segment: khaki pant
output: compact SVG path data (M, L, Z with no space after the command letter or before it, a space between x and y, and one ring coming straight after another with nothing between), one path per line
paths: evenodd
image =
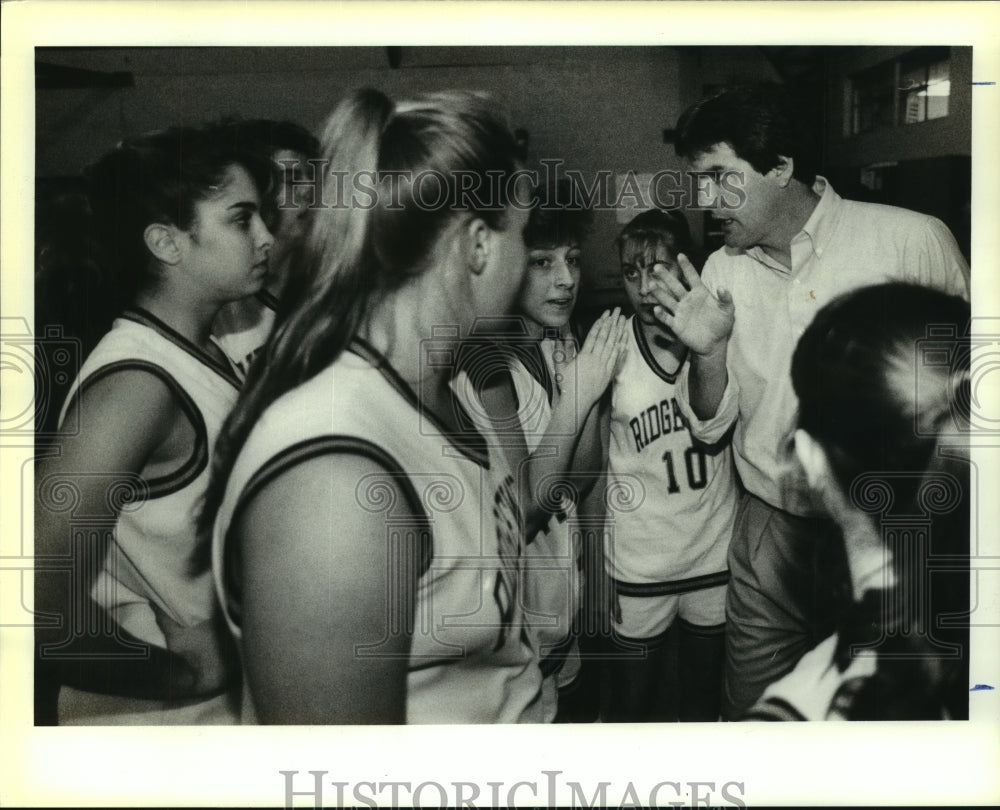
M835 524L828 520L795 516L773 507L749 493L744 493L738 510L728 559L731 576L726 603L726 654L723 694L723 718L735 720L753 705L767 686L792 670L800 658L833 631L844 583L849 587L843 550Z

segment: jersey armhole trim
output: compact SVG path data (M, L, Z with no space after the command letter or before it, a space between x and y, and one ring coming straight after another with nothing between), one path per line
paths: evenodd
M533 341L528 345L515 344L505 347L512 359L520 363L529 375L533 379L544 389L550 407L556 395L555 384L550 373L548 365L541 350L540 341Z
M422 539L417 575L422 576L429 570L433 554L433 534L429 531L430 520L412 481L397 461L382 448L366 440L343 435L329 435L304 440L281 451L264 464L250 479L238 497L226 535L223 539L223 580L227 597L226 609L234 623L239 627L241 616L240 610L241 592L235 573L240 567L236 558L237 549L230 537L232 530L239 522L246 507L264 487L295 466L325 455L357 455L373 461L385 470L399 487L413 513L428 530Z
M93 384L117 372L129 370L143 371L154 376L166 385L196 432L193 452L174 472L155 478L146 478L147 500L159 498L175 493L193 482L207 466L209 457L207 431L203 417L195 402L177 381L163 368L151 362L142 360L121 360L102 366L80 383L67 404L67 410L74 400Z

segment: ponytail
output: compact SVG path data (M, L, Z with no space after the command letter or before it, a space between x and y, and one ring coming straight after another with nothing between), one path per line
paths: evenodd
M201 539L193 566L196 573L208 569L211 559L211 537L215 516L221 504L231 470L256 421L270 404L293 388L316 375L338 357L358 329L370 299L373 283L370 231L371 207L339 205L309 218L302 253L303 269L289 281L282 310L285 314L249 372L240 400L224 424L216 445L210 479L197 525ZM362 89L339 104L328 121L322 135L324 164L355 178L361 172L377 172L381 136L393 113L393 103L381 92Z
M212 528L234 464L256 421L270 404L335 361L359 329L376 296L400 286L424 270L438 238L454 218L473 212L495 231L504 228L512 178L519 167L516 141L496 107L481 95L465 92L435 93L395 107L382 92L361 89L337 105L322 134L324 165L352 181L346 193L370 191L354 185L358 178L367 177L375 182L375 199L326 202L321 183L319 210L310 211L301 254L301 269L289 281L272 336L251 370L238 404L224 426L216 447L211 478L199 519L200 557L194 564L199 572L209 566ZM429 174L442 181L445 204L425 205L412 179ZM468 202L461 181L471 176L496 193ZM399 173L409 178L395 187L390 184Z

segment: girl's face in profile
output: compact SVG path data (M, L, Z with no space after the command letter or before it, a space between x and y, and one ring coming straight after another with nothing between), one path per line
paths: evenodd
M245 168L234 164L226 170L223 181L211 196L196 203L194 223L190 230L181 232L178 240L182 269L204 292L208 299L223 302L234 300L254 294L262 288L268 271L269 255L274 239L261 218L261 201L257 188Z

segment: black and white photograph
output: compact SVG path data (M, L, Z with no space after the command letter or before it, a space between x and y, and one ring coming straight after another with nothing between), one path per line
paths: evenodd
M1000 123L1000 18L995 4L761 3L31 3L3 8L2 584L4 802L40 806L671 806L996 804L1000 669L1000 571L995 490L1000 399L1000 307L994 274L1000 177L992 148Z

